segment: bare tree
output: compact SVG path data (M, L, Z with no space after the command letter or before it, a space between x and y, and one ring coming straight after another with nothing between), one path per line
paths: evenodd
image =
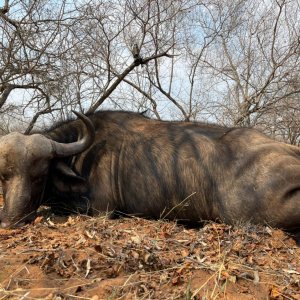
M23 0L10 4L7 0L0 12L2 59L0 70L1 83L0 88L0 110L8 109L9 105L8 98L14 90L20 89L28 91L30 96L24 102L12 101L14 105L21 106L33 115L26 132L31 130L38 117L59 109L62 118L72 107L90 112L95 111L111 94L130 72L139 66L147 64L149 61L163 57L173 57L168 53L173 45L149 46L143 58L138 51L150 42L139 38L135 44L128 43L126 31L137 26L133 21L138 17L131 7L135 3L127 1L87 1L80 4L65 1L57 3L38 0L28 2ZM150 1L145 1L146 7L141 7L151 13ZM127 13L130 7L131 13ZM135 53L132 52L135 45Z
M0 115L13 116L28 121L26 132L30 132L37 122L46 122L54 118L69 118L71 109L87 112L93 112L101 107L106 107L142 111L147 110L157 118L168 118L186 120L204 119L210 121L217 121L227 125L237 125L258 126L270 134L295 144L299 143L299 97L300 91L299 72L300 68L299 23L300 6L297 0L273 0L269 1L249 0L218 1L214 0L101 0L68 1L22 0L6 0L0 11L0 45L2 49L0 64Z
M61 72L61 67L60 63L62 59L75 45L64 42L72 36L71 28L76 19L76 12L73 5L66 1L59 1L58 3L39 0L33 1L10 1L6 0L4 6L0 11L0 42L2 50L0 64L0 108L2 112L8 110L12 113L19 113L20 108L27 109L33 114L29 127L30 130L39 116L53 111L57 102L53 96L59 88L60 82L67 76ZM21 93L15 92L18 90L28 91L28 96L25 102L20 99L13 99L10 103L8 102L9 96L14 97L18 97Z
M211 74L223 82L223 95L220 101L222 105L222 113L229 118L234 125L256 125L263 113L268 113L272 107L293 94L299 94L299 89L291 90L288 82L299 69L299 53L300 49L299 38L300 23L298 22L299 6L295 1L251 1L237 0L214 5L212 11L216 18L224 20L221 30L218 35L210 56L203 60Z

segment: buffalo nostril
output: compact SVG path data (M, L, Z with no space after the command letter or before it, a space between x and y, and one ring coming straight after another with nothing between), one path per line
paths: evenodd
M11 228L11 229L15 228L19 228L25 225L25 222L19 222L15 224L9 223L11 222L3 221L1 223L1 227L6 229L7 228Z
M1 223L1 227L3 228L7 228L11 225L7 222L3 221Z
M0 210L0 220L1 226L2 228L6 228L10 226L10 221L9 223L8 219L5 214L3 210L4 209Z

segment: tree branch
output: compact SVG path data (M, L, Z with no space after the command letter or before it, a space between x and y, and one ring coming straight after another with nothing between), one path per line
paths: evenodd
M112 84L95 103L91 106L87 112L87 113L91 113L96 111L99 106L104 102L117 87L132 70L137 66L146 64L150 61L161 57L173 57L173 55L168 54L167 51L166 52L162 52L158 54L142 59L144 58L139 57L133 61L133 63L129 66L119 75L117 75L117 78Z

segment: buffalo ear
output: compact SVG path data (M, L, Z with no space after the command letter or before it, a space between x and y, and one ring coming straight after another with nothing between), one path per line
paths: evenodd
M55 187L59 192L66 193L80 193L82 194L87 192L88 190L88 186L86 180L86 179L76 174L68 165L61 161L60 161L55 164L55 165L53 169L52 177L52 181Z

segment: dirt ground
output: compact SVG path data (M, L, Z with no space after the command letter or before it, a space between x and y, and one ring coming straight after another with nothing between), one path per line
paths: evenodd
M81 216L57 217L45 213L32 224L13 230L0 229L0 299L111 299L204 299L300 299L300 249L291 238L281 231L262 226L247 225L234 227L222 224L210 223L200 229L188 229L174 222L156 221L134 218L111 220L105 217L93 218Z

